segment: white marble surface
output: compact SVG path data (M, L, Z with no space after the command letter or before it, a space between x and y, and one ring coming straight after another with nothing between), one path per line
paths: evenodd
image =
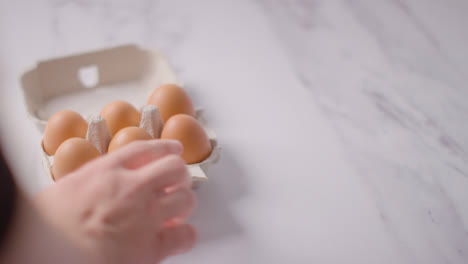
M90 1L14 1L0 0L0 26L1 134L3 146L22 183L31 192L37 191L40 166L38 147L41 136L26 116L17 76L41 59L126 43L157 47L165 51L185 83L196 104L204 107L224 149L221 162L209 171L210 182L198 191L200 206L192 221L199 228L200 242L192 252L170 259L165 263L468 263L468 89L466 85L468 78L468 2L461 0L315 1L311 0L215 1Z

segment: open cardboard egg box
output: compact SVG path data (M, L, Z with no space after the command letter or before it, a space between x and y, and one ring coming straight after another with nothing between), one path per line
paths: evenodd
M157 106L145 105L150 94L160 85L172 83L184 86L177 77L174 71L160 52L141 48L134 45L125 45L117 47L55 59L39 62L35 68L23 74L21 80L28 113L39 129L43 133L49 118L56 112L67 109L75 111L84 116L88 122L87 139L104 155L111 139L111 135L104 119L98 115L105 105L116 100L124 100L139 108L142 114L140 126L155 138L159 138L163 124ZM207 179L205 172L209 166L218 160L220 152L215 133L208 126L203 114L203 110L199 108L196 111L196 118L205 130L212 146L212 151L209 157L200 163L187 165L193 180L194 188ZM46 181L49 185L54 182L51 171L55 158L46 154L41 143L43 167L47 177Z

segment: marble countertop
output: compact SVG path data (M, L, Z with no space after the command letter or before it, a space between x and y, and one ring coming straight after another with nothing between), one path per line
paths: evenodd
M191 253L169 259L168 263L468 263L468 79L468 2L462 0L422 1L384 0L380 1L270 0L246 1L162 1L68 0L12 1L0 0L0 108L2 145L21 183L32 193L41 189L38 183L41 167L38 147L41 136L26 114L18 77L39 60L128 43L158 48L164 51L197 104L203 106L223 148L222 159L207 173L211 180L198 191L199 207L192 221L199 228L200 242Z

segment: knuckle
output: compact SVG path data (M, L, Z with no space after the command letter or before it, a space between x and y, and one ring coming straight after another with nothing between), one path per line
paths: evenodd
M159 155L164 155L169 153L173 153L173 144L172 140L164 139L159 139L154 141L153 142L153 152L157 153Z
M101 239L106 236L105 227L104 229L102 224L98 224L94 222L95 223L89 223L85 225L84 226L84 233L88 236L94 238Z
M131 179L129 179L129 175L130 176L127 170L119 167L119 168L114 169L111 174L113 179L109 180L111 181L118 182L124 182L126 183L130 181L131 183Z
M185 166L185 162L180 156L171 154L172 155L168 155L167 157L169 165L174 169L178 170L183 171L186 169Z
M167 153L171 152L170 151L170 147L167 141L168 140L159 140L157 143L157 144L162 152Z
M103 172L99 177L92 177L95 178L91 181L91 193L95 194L95 195L99 194L104 199L119 199L121 195L131 188L132 188L131 182L132 182L127 173L124 169L117 168Z
M150 148L150 147L146 141L140 140L136 140L123 147L122 147L121 151L123 152L130 153L136 153L141 152L145 150ZM117 151L119 151L118 149Z
M142 140L136 140L134 141L129 144L128 143L128 148L135 149L140 149L146 147L148 145L146 141Z
M136 140L127 145L122 148L122 152L133 153L145 152L146 151L150 149L150 147L146 141L142 140Z
M91 175L95 174L104 169L106 169L110 167L110 166L109 162L102 156L100 156L84 164L76 170L71 173L78 174L83 174L88 176Z

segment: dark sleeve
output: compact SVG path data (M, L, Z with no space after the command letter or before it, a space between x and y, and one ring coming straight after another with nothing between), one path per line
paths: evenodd
M3 247L3 243L7 235L8 228L11 224L14 213L17 191L13 178L2 154L0 154L0 217L0 248Z

